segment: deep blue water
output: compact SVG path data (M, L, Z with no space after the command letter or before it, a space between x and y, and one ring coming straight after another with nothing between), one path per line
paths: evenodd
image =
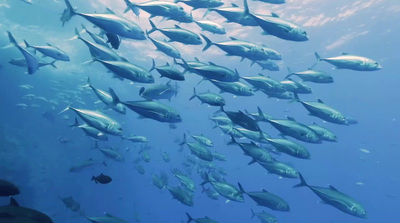
M323 186L330 184L359 201L367 209L368 219L356 218L319 202L319 198L307 188L291 188L300 181L296 179L280 179L277 175L269 174L259 165L246 165L251 159L243 154L238 146L227 146L228 138L207 119L218 109L203 105L196 99L189 101L194 85L198 92L211 91L218 92L216 87L207 81L197 84L201 77L190 73L185 74L186 81L180 82L177 96L163 102L177 109L184 120L177 124L177 129L170 129L167 124L148 119L139 119L137 114L129 110L125 116L110 110L105 113L121 122L125 133L146 136L149 140L151 162L140 161L145 170L144 176L138 173L133 162L137 158L140 147L112 135L107 142L99 142L100 147L116 147L125 157L123 164L107 159L108 167L98 165L72 174L68 170L71 166L89 158L100 160L106 159L99 151L93 148L94 142L80 130L68 128L76 115L71 111L56 115L68 105L86 109L102 109L104 105L93 103L98 100L91 90L82 87L89 75L95 88L106 90L112 86L122 100L140 100L138 93L143 84L113 79L104 67L98 63L81 64L91 58L87 48L80 40L66 40L74 36L74 29L83 23L96 34L99 30L81 17L74 17L62 27L59 18L65 6L63 1L35 0L32 6L16 0L1 0L0 5L0 46L8 45L7 30L13 33L18 42L26 41L38 45L52 43L68 53L71 62L56 61L57 69L45 66L32 75L25 74L26 69L10 65L8 60L22 56L15 47L2 49L0 55L1 94L0 119L0 178L11 181L20 187L21 194L15 197L22 206L34 208L47 214L56 222L89 222L66 208L58 197L71 196L80 203L82 210L89 216L102 216L105 211L131 222L136 222L135 215L140 215L140 222L187 222L185 211L196 217L208 216L220 222L259 222L256 218L251 220L251 208L258 212L263 210L274 215L281 223L298 222L320 223L395 222L400 221L399 204L400 179L398 159L400 155L399 145L400 109L398 103L400 79L398 73L400 32L397 28L400 20L400 3L394 0L336 1L288 1L283 5L273 6L261 2L249 1L250 10L267 15L271 11L302 26L309 34L310 40L306 42L290 42L271 36L260 35L260 27L245 27L232 23L223 23L224 19L214 12L209 13L208 19L221 23L227 30L226 36L201 32L214 41L225 41L231 36L266 45L281 53L283 60L278 62L281 71L275 72L263 71L256 65L251 67L248 59L241 62L239 57L228 57L213 45L208 51L202 52L204 45L190 46L172 42L186 60L192 60L195 55L202 61L210 61L239 71L242 76L254 76L261 72L281 81L287 74L286 66L295 71L307 69L315 62L314 51L323 56L335 56L345 52L372 58L382 64L383 70L371 72L332 69L330 64L321 62L316 67L331 74L335 82L331 84L306 83L313 89L313 94L300 96L304 101L315 101L319 98L348 116L354 117L360 123L348 126L324 123L318 118L309 116L300 104L266 97L261 91L250 97L234 97L226 92L222 94L226 100L226 110L247 110L255 112L259 105L265 113L280 119L288 115L303 123L317 122L337 134L338 142L325 142L318 144L299 142L310 150L312 159L302 160L283 154L276 159L291 164L304 175L309 184ZM169 175L169 185L175 186L180 183L169 170L176 168L186 170L181 164L190 152L186 145L180 153L178 143L187 132L195 134L203 133L212 139L215 145L212 150L225 154L226 162L215 161L216 166L221 167L227 172L226 181L235 184L240 181L247 191L256 191L263 188L284 198L290 204L291 212L277 212L258 206L245 194L245 203L227 202L222 196L217 201L209 199L201 190L201 179L194 168L189 170L197 188L194 197L194 207L185 206L174 199L166 189L160 190L152 185L151 175L163 171ZM159 66L173 60L156 50L149 40L141 41L123 39L118 53L133 63L149 69L153 57ZM71 0L72 5L77 7L79 12L104 12L107 7L140 25L143 30L150 29L147 13L142 11L138 20L131 12L122 15L125 5L122 0L83 1ZM99 185L89 180L100 172L112 176L113 182L107 185ZM158 17L153 19L159 28L171 27L177 22L162 20ZM278 137L278 131L265 123L260 123L261 129L272 136ZM200 34L199 27L193 23L179 25ZM157 83L167 83L167 78L159 78L157 71L151 71ZM53 123L43 118L43 112L51 112L55 118ZM194 19L202 19L204 8L193 12ZM162 161L161 152L167 152L172 159L169 163ZM167 38L156 31L151 37L158 39ZM224 1L226 6L233 2L242 7L242 1ZM71 141L65 144L58 142L59 136ZM0 198L0 204L8 204L8 198ZM34 89L23 89L20 85L31 85ZM26 99L26 94L35 94L34 99ZM27 104L25 109L16 104ZM189 12L190 7L180 3Z

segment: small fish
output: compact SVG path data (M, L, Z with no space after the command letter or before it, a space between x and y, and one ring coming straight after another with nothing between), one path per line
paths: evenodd
M98 183L104 184L107 184L111 182L112 180L113 179L109 176L105 175L103 173L98 176L92 176L92 179L90 180L95 181L96 185Z
M359 149L360 151L368 154L370 153L370 151L366 149Z

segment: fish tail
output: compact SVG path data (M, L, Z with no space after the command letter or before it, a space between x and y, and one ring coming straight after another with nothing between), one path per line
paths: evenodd
M250 65L251 68L256 62L255 60L254 60L253 59Z
M246 194L246 192L240 183L238 183L239 189L241 194Z
M91 181L95 181L97 184L97 181L95 177L96 176L92 176Z
M124 0L125 4L126 2L127 7L124 12L125 13L126 13L130 10L132 10L133 13L137 16L139 16L140 12L139 9L136 4L133 3L128 0Z
M52 67L57 69L57 66L55 64L56 60L55 60L51 62L47 65L53 66Z
M78 119L76 117L75 120L74 124L69 125L69 127L78 127L79 125Z
M181 146L187 143L186 134L185 132L183 135L183 140L179 145Z
M155 25L150 19L149 21L152 28L151 30L147 32L147 34L151 34L153 32L158 30L158 29Z
M31 48L32 47L24 38L24 41L26 48Z
M194 220L189 214L189 213L186 212L186 214L188 218L187 223L188 223Z
M86 85L82 86L84 87L88 87L92 88L91 82L89 77L87 77L87 81Z
M88 31L85 25L83 24L81 24L82 32L87 32Z
M287 77L286 75L284 79L287 79L293 75L293 73L289 67L287 67L288 73Z
M203 16L202 18L204 18L210 13L211 9L209 8L207 8L207 10Z
M109 92L113 100L113 103L116 104L120 103L120 99L119 98L115 92L112 88L109 88Z
M253 219L256 215L254 211L253 210L252 208L251 210L252 215L251 219Z
M156 67L155 61L156 60L152 59L152 66L149 71L149 72L153 71Z
M7 31L10 43L14 45L15 46L19 45L18 44L15 39L11 33L12 32Z
M68 105L65 109L58 113L58 115L70 109L73 109Z
M310 68L311 69L313 69L318 63L318 62L322 60L320 56L317 52L315 52L315 56L317 60Z
M202 51L205 51L214 44L209 38L202 34L200 34L205 41L206 41L206 45L203 49Z
M301 102L301 100L299 98L298 94L295 92L293 93L294 97L293 101L297 102Z
M196 97L197 97L197 95L195 87L193 89L193 95L188 99L191 100Z
M70 20L73 16L77 14L75 9L74 9L69 1L70 0L64 0L67 8L64 11L62 17L63 25L63 27L65 22Z
M266 117L265 117L263 112L262 111L260 107L257 107L258 111L258 114L259 118L257 119L260 119L256 121L266 120Z
M81 39L81 38L80 34L77 28L75 28L75 35L68 39L68 40L72 40Z
M103 161L102 163L103 165L108 167L108 163L107 165L106 161Z
M182 58L181 61L182 59L183 64L178 64L180 65L184 68L184 72L183 70L182 74L185 74L189 69L190 68L186 61Z
M295 187L303 187L304 186L309 187L309 186L306 182L302 175L299 173L299 175L301 182L299 184L292 186Z

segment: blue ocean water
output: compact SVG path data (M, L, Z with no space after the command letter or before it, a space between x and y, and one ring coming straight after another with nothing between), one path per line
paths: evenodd
M288 179L269 174L259 164L247 165L251 158L244 155L238 146L227 146L230 137L222 133L209 119L218 108L201 105L197 98L189 101L194 86L200 92L210 91L218 92L217 88L206 80L199 84L201 77L191 73L185 73L186 80L179 83L178 94L170 100L161 100L178 110L183 120L174 130L167 124L148 119L139 119L137 114L128 109L125 116L109 109L103 112L121 123L125 134L147 136L151 162L140 161L146 172L142 175L136 171L134 161L141 157L140 146L111 135L107 142L99 142L100 148L113 147L124 156L125 161L120 163L105 158L94 146L94 141L77 128L70 128L76 115L71 110L58 115L68 104L81 109L100 110L104 107L89 88L82 87L89 76L95 88L106 90L111 86L123 101L140 100L139 89L150 85L117 80L99 63L86 63L91 57L87 47L79 40L69 40L74 34L74 27L80 28L82 23L97 34L100 30L81 17L75 16L62 27L60 16L65 7L64 0L33 0L31 5L18 0L1 0L0 5L0 46L9 44L6 31L10 31L20 44L25 40L34 45L44 45L48 42L65 51L72 58L70 62L56 61L56 69L48 66L40 68L33 76L26 73L26 69L10 65L8 60L23 56L15 47L1 49L0 58L1 87L0 126L0 178L13 182L20 188L22 194L14 196L22 206L33 208L47 214L56 222L89 222L84 217L67 209L59 198L71 196L79 203L86 216L101 216L107 212L131 222L187 222L186 211L194 217L208 216L220 222L259 222L257 218L251 219L251 209L257 212L265 211L272 214L281 222L339 223L376 222L399 222L399 200L400 176L398 172L400 112L398 101L400 80L397 69L400 32L397 28L400 17L400 3L394 0L390 1L377 0L301 1L288 0L284 5L272 5L257 1L249 1L250 11L265 15L273 12L302 26L309 34L309 42L293 42L262 34L260 27L246 27L233 23L224 23L225 19L212 11L205 18L223 24L228 34L218 35L205 32L193 23L181 23L180 26L205 35L215 42L224 41L232 37L265 45L282 53L282 61L278 61L280 71L273 72L264 70L245 59L229 56L215 46L204 52L203 45L188 45L172 42L186 60L193 60L194 56L205 62L209 61L238 71L241 76L256 76L259 72L281 81L287 74L286 66L295 71L305 70L315 63L314 51L325 57L337 56L343 52L373 58L384 68L378 71L366 72L338 69L325 62L318 63L316 67L334 76L334 83L328 84L305 83L313 89L313 94L299 96L304 101L314 101L320 99L343 113L356 119L358 124L349 126L325 123L320 119L310 116L300 103L270 98L259 91L249 98L222 93L226 101L225 109L230 111L245 110L256 113L258 105L265 113L277 118L294 117L297 121L307 124L315 122L329 129L338 136L338 142L324 142L320 144L299 143L307 147L311 153L311 160L296 159L285 154L273 155L280 161L290 164L303 174L310 185L323 186L332 185L361 203L366 208L368 219L362 219L346 214L331 206L321 203L318 197L307 188L292 188L300 179ZM201 190L201 179L195 167L185 168L182 164L190 153L186 145L180 150L183 133L196 134L203 133L214 141L214 146L210 149L226 155L226 162L214 161L215 165L224 169L227 174L226 181L236 185L239 181L247 191L258 191L263 188L284 198L290 204L290 212L278 212L257 205L246 194L244 203L228 202L222 197L212 201ZM124 39L116 52L135 64L150 70L152 57L157 65L172 64L172 59L159 52L149 40L143 41ZM185 206L174 199L166 189L161 190L152 185L152 174L167 173L170 187L180 184L170 171L175 167L190 174L196 185L193 207ZM150 30L149 14L142 10L138 19L131 11L124 14L125 4L122 0L96 0L84 1L70 0L79 12L104 13L107 7L123 17L136 23L144 30ZM68 172L68 168L90 158L107 162L108 166L97 165L75 173ZM112 183L105 185L96 184L89 179L102 173L113 177ZM177 22L156 17L152 19L159 28L172 28ZM275 138L280 133L267 123L259 123L262 130ZM159 78L157 71L152 71L156 84L168 82L167 78ZM194 19L201 19L206 9L193 10ZM234 3L243 8L243 1L224 1L224 7ZM159 40L168 39L158 31L150 36ZM168 163L163 161L161 152L167 152L172 160ZM44 118L45 111L53 115L54 121ZM7 205L10 199L1 197L0 205ZM188 13L192 7L179 3ZM29 90L22 85L33 86ZM88 40L87 34L81 34Z

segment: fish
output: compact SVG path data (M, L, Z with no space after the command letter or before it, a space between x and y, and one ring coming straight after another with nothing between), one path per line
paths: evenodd
M195 86L193 89L193 95L188 99L191 100L197 97L201 102L201 104L205 103L211 106L224 106L225 104L225 99L221 96L215 93L210 92L206 92L198 94L196 91Z
M92 176L92 179L90 180L95 181L96 185L98 183L104 184L107 184L111 182L112 180L113 179L109 176L105 175L102 173L100 175L96 176Z
M86 135L94 139L104 141L108 141L108 136L104 133L96 128L93 127L86 124L80 125L76 117L75 120L74 124L68 126L71 127L76 127L82 129Z
M185 144L187 144L192 154L199 158L200 159L207 161L213 161L213 157L211 151L206 147L202 144L198 142L197 141L193 143L191 142L187 142L186 134L184 133L183 137L183 141L179 144L181 146Z
M71 197L73 196L68 196L70 197L63 197L65 198L60 197L60 199L64 204L66 207L67 208L74 212L76 212L80 210L80 204Z
M251 210L252 214L252 219L256 216L260 219L261 223L278 223L277 219L272 215L267 213L267 212L264 211L257 213L254 212L252 208Z
M220 89L220 93L222 93L227 92L237 96L253 96L254 94L254 92L252 88L247 85L240 82L223 82L215 80L209 79L210 82Z
M144 143L148 142L148 139L144 136L131 135L129 136L121 136L122 139L130 141L133 143Z
M162 159L166 162L170 162L170 157L168 153L164 151L164 152L161 153Z
M267 61L256 61L255 63L261 67L263 71L264 70L275 71L279 71L280 69L278 65L270 60L265 60Z
M204 186L202 192L205 192L208 197L214 200L218 200L219 195L220 194L213 189L211 188L204 188Z
M173 123L177 123L182 122L181 116L179 114L175 109L171 107L156 101L148 100L144 100L140 101L132 101L120 102L122 103L130 109L135 112L144 117L152 119L161 122Z
M64 110L59 113L60 114L68 110L72 110L89 125L97 129L102 132L113 135L119 136L123 135L121 124L116 121L110 117L100 112L96 111L81 109L74 108L69 106L67 106Z
M155 71L156 69L161 76L160 77L166 77L172 80L180 81L184 81L185 80L184 73L176 69L168 63L165 64L167 65L155 67L157 66L156 65L154 59L152 59L152 66L150 70L148 71L150 72L155 69Z
M107 166L107 163L104 161L96 161L91 158L86 160L81 163L70 167L69 172L77 172L82 170L88 167L96 165L101 164L105 166Z
M105 156L118 162L124 162L125 159L124 158L119 152L111 148L108 149L102 148L99 147L97 141L95 141L95 148L99 149Z
M139 174L144 175L145 174L145 170L143 166L138 164L137 163L134 167L138 172Z
M264 31L263 35L272 35L281 39L286 40L299 42L308 41L309 39L307 32L301 27L287 20L280 18L276 13L272 13L271 16L259 15L253 14L247 11L247 15L251 17ZM247 5L247 0L244 0L244 4Z
M119 99L112 88L109 88L109 93L105 91L98 89L92 86L89 76L87 79L87 84L84 86L91 88L98 98L108 107L122 114L126 114L126 109L123 104L121 104Z
M206 177L205 181L201 184L202 186L208 183L210 183L213 188L222 196L230 200L238 202L243 203L244 201L243 193L233 185L223 181L217 181L213 179L211 179L209 175L206 172L205 177Z
M318 125L315 123L311 124L313 125L308 125L308 127L314 130L318 135L321 139L321 140L333 142L337 142L337 137L334 133L327 129L323 127Z
M311 69L311 68L304 71L298 72L292 72L290 68L288 68L288 72L289 74L284 78L287 79L294 75L302 79L302 81L306 82L321 83L333 83L334 81L332 76L322 71L316 70Z
M304 108L309 111L309 115L317 117L328 122L334 123L336 124L349 125L349 124L346 118L342 113L337 110L332 108L324 103L322 100L318 99L317 102L307 102L300 100L297 94L295 92L294 97L295 95L295 100L299 102L303 105Z
M225 3L221 0L174 0L175 3L177 3L181 2L193 8L192 11L203 8L206 9L215 8L223 5Z
M18 49L23 55L25 59L27 66L28 74L32 75L33 74L38 70L39 66L39 60L35 54L33 53L32 53L25 48L21 46L19 46L15 39L11 33L12 32L7 31L8 36L10 43L14 46L18 48Z
M213 147L214 145L212 141L212 140L205 136L201 133L200 135L195 135L189 134L190 136L198 142L208 147Z
M93 223L128 223L128 222L118 217L112 215L108 213L105 213L105 216L97 217L86 217L87 219Z
M128 62L124 61L107 61L96 58L92 60L99 62L112 72L114 73L114 77L119 79L124 78L130 80L134 82L143 83L154 83L154 78L149 71L146 70L146 69Z
M317 59L317 63L320 61L325 61L335 66L336 69L346 69L358 71L372 71L381 70L382 66L378 64L379 63L371 59L364 57L355 55L351 55L347 53L342 53L342 55L334 57L326 58L321 58L319 54L315 51L315 55Z
M239 188L241 192L241 193L246 194L251 198L258 204L256 205L267 207L273 210L285 212L289 212L290 210L289 204L282 198L265 190L266 189L262 189L262 191L252 192L247 192L245 191L240 183L238 183Z
M225 111L223 106L221 106L221 111L226 114L229 119L231 119L232 123L233 123L242 127L249 130L254 131L258 131L262 136L262 132L256 120L255 120L239 110L238 112L229 111Z
M0 207L0 222L5 223L53 223L52 219L48 216L45 214L34 209L29 208L25 207L21 207L15 199L11 197L9 205L3 206Z
M173 46L165 41L161 41L153 39L149 35L147 31L147 38L156 46L157 50L171 57L176 59L180 59L182 58L180 53L178 49L177 49Z
M196 223L218 223L218 222L212 219L207 216L206 216L203 218L197 218L195 219L191 217L189 213L186 212L186 214L188 218L187 223L192 222L192 221Z
M15 58L8 61L8 62L13 65L21 67L27 68L28 66L27 62L25 58ZM51 62L47 62L40 60L39 59L38 70L41 67L48 66L52 66L53 68L57 68L57 66L55 64L56 60L54 60Z
M240 76L237 70L234 71L226 67L214 64L215 63L210 63L210 64L202 66L191 67L187 66L187 68L190 68L190 71L202 77L206 80L210 80L210 79L219 81L224 82L235 82L239 80Z
M257 61L262 60L261 61L270 59L275 60L281 60L281 56L278 52L263 45L256 44L248 41L239 40L236 38L230 36L231 40L227 41L224 41L216 43L212 42L209 38L202 34L201 35L206 42L206 46L202 49L205 51L213 45L217 46L220 49L227 53L227 56L238 56L242 58L242 60L246 58L253 62L253 63Z
M96 44L101 45L105 47L110 48L106 40L105 40L100 36L91 32L82 24L81 25L82 30L81 33L85 33L89 34L89 35L93 40Z
M198 21L194 21L203 31L207 31L212 33L215 34L222 34L220 35L226 34L226 31L224 27L217 23L207 20L200 20Z
M252 164L256 162L267 163L273 161L273 159L269 152L262 148L258 146L253 142L249 143L238 143L232 135L231 136L231 141L227 144L230 145L237 144L243 151L245 155L247 155L251 157L252 159L248 164L248 165Z
M276 80L272 78L263 76L261 73L260 75L252 77L240 77L248 83L253 86L255 90L260 90L263 92L285 92L286 90L285 86L283 84Z
M77 29L75 27L75 35L70 39L80 39L89 49L89 51L93 59L103 60L110 61L123 61L124 59L117 54L117 53L107 46L104 46L104 45L91 42L81 37L81 36Z
M238 130L234 129L232 125L225 125L223 124L219 125L218 123L217 127L219 127L223 132L224 133L230 135L231 135L236 138L242 138L244 137Z
M214 160L225 161L226 161L226 158L224 154L216 152L213 152L212 155L214 159Z
M127 9L124 11L126 12L130 10L137 16L139 16L140 12L139 9L145 11L151 15L150 18L157 17L155 16L160 16L168 19L169 20L174 20L180 22L184 22L188 23L193 22L193 19L191 15L184 11L183 7L177 4L172 2L160 1L150 1L142 3L134 3L128 0L124 0L126 5L127 5Z
M310 94L312 93L312 89L303 83L301 82L294 81L293 79L289 78L279 82L285 87L286 91L292 92L298 94Z
M96 14L80 13L75 10L70 3L69 0L64 0L67 7L63 12L61 19L64 27L65 22L69 21L73 16L78 15L84 18L95 25L103 30L107 33L111 33L123 37L130 39L141 40L145 40L146 38L144 31L135 23L127 20L112 13L104 14Z
M266 139L274 148L280 152L282 152L297 158L306 159L310 159L310 152L303 146L302 145L292 141L282 138L283 139L276 138L278 139L267 138L269 139Z
M19 189L16 185L11 182L4 180L0 179L0 197L7 196L11 196L18 195L20 193Z
M44 55L45 56L50 57L56 60L66 61L70 61L70 59L66 52L65 52L57 47L54 46L49 43L46 44L48 45L42 46L36 46L30 45L25 39L24 42L26 46L26 48L32 48L36 51L38 51Z
M304 142L320 144L322 142L318 135L314 130L303 124L296 121L294 118L287 116L287 119L268 119L268 120L270 124L284 135L290 136L296 139L300 140Z
M166 186L167 190L170 192L174 199L178 200L181 203L188 206L194 206L193 198L193 194L190 192L183 189L179 187L174 187Z
M212 8L208 10L207 11L203 17L205 17L208 13L213 11L217 13L223 17L227 19L226 23L227 22L230 22L237 23L243 26L258 26L258 23L249 15L249 11L247 3L245 3L244 8L244 9L241 8L237 5L233 3L232 2L231 7L217 8Z
M301 182L293 187L301 187L305 186L312 190L318 197L322 199L323 202L336 208L348 214L361 218L367 218L367 214L365 208L358 202L346 194L337 190L336 188L330 185L328 188L313 186L308 185L302 175L299 172L299 175Z
M194 192L196 191L196 188L194 182L191 178L184 174L180 171L177 169L173 169L175 170L172 170L174 176L178 178L180 180L181 184L183 184L189 191Z
M277 161L273 159L271 162L258 162L262 167L266 169L269 173L276 174L282 177L289 178L298 178L299 176L299 172L295 169L287 164Z
M175 28L157 28L154 23L150 20L149 19L152 29L147 33L150 34L153 32L158 30L159 31L170 39L169 43L170 42L174 42L174 41L190 45L198 45L202 44L202 41L200 37L195 33L189 30L181 28L179 25L175 25Z
M249 130L244 128L240 128L234 127L233 129L237 130L240 134L248 139L252 140L259 143L270 143L266 140L271 137L270 136L264 132L256 131Z
M164 173L162 172L159 176L155 174L152 175L152 184L156 186L157 188L162 189L166 187L168 183L168 176Z

